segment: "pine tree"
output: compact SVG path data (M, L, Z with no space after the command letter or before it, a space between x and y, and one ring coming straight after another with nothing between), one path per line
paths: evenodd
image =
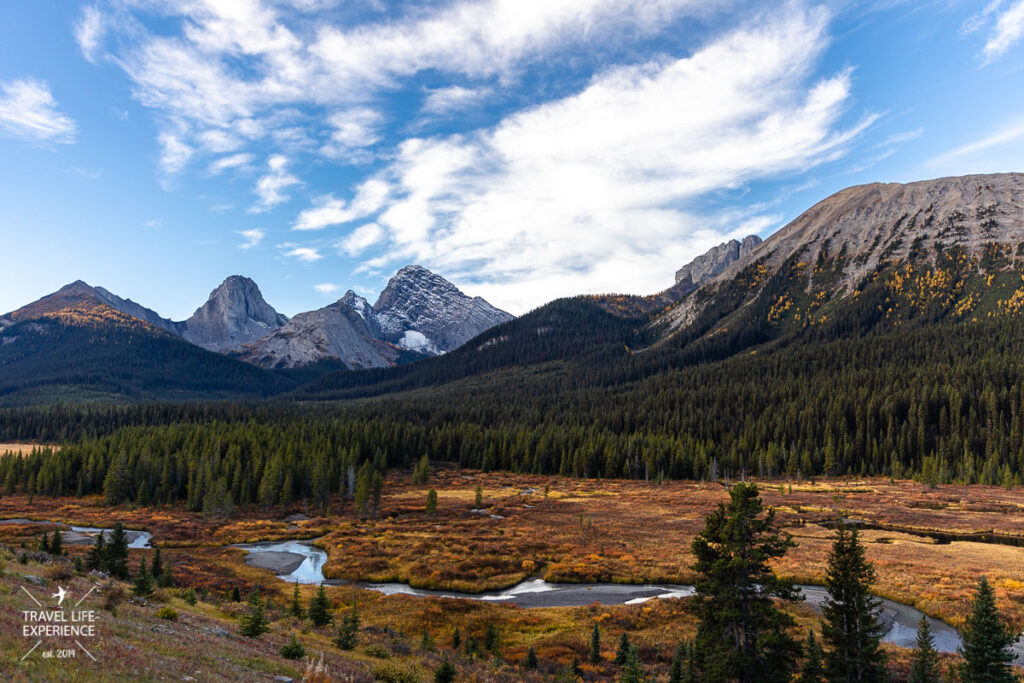
M304 611L300 602L300 594L298 582L295 582L291 601L289 607L289 613L293 616L300 619L304 616Z
M318 589L317 593L311 598L308 613L311 623L316 627L323 627L333 622L333 618L330 613L330 604L323 584L321 584Z
M298 642L297 637L293 631L290 641L280 648L279 653L280 651L281 656L287 659L302 659L305 655L305 649L302 644Z
M804 661L800 671L799 683L824 683L824 674L823 653L812 629L808 634L804 647Z
M527 669L534 670L537 668L538 664L537 656L533 645L531 645L528 650L524 663L524 665Z
M483 508L483 493L482 488L479 484L475 487L474 496L474 506L477 510Z
M462 641L460 630L457 626L454 630L452 637L452 648L457 651L460 648Z
M615 660L615 664L621 666L625 665L628 659L631 648L631 644L627 632L624 631L621 635L616 654Z
M494 655L500 655L500 631L494 622L488 622L485 629L484 646L486 651Z
M693 567L699 574L694 601L699 620L695 649L703 679L709 682L735 680L741 683L790 681L801 647L787 632L796 624L792 617L778 608L775 601L794 602L802 598L791 582L776 578L768 563L785 555L795 545L790 536L777 532L774 510L765 510L755 484L738 483L731 490L728 504L720 503L716 511L707 517L704 530L694 539L692 546L696 561Z
M107 555L104 534L100 532L97 536L95 543L88 551L86 561L86 568L90 570L103 571L106 564L106 559Z
M151 568L152 576L159 578L163 573L164 569L160 547L157 547L152 561Z
M959 670L963 683L1009 683L1016 680L1008 664L1014 659L1008 648L1016 639L1016 634L1011 633L1001 619L996 608L994 592L986 578L982 576L972 606L972 613L968 618L962 634L963 645L961 649L964 660Z
M339 649L346 650L352 650L358 645L358 633L360 621L357 609L354 606L344 617L337 636L335 639L335 643Z
M62 534L59 530L55 530L50 543L49 549L50 555L59 556L63 554L62 539Z
M454 666L446 656L434 672L434 683L454 683L456 676L456 670Z
M589 659L590 663L595 664L599 664L601 659L600 630L599 624L595 623L591 637Z
M431 489L428 492L426 500L425 509L425 513L432 516L436 514L438 502L437 490Z
M694 676L693 668L692 645L686 640L680 642L675 653L670 669L669 683L696 683Z
M359 468L354 498L360 518L368 517L373 475L371 469L371 465L368 460Z
M147 565L145 558L140 559L139 569L134 581L133 592L135 596L144 597L151 595L153 591L152 582L152 578Z
M51 544L49 538L48 532L44 532L40 540L39 547L39 551L49 553Z
M428 483L431 475L431 470L428 455L424 454L414 469L413 473L412 482L418 485L424 485Z
M940 675L938 655L934 648L934 638L927 617L922 615L917 631L916 646L909 676L908 683L940 683Z
M827 598L823 606L822 640L828 646L825 665L828 680L849 683L880 683L887 680L884 653L879 646L884 630L879 620L881 602L869 593L869 588L875 581L875 569L867 560L856 529L841 525L829 555L826 573Z
M269 630L269 623L265 613L264 603L260 595L259 587L257 585L249 597L249 607L247 612L243 614L240 620L240 633L247 637L256 638Z
M128 569L127 565L128 555L128 547L127 536L122 524L117 521L110 534L110 539L105 552L105 570L117 578L128 579Z
M639 658L638 650L635 646L630 648L624 665L619 678L620 683L644 683L644 678L643 670Z

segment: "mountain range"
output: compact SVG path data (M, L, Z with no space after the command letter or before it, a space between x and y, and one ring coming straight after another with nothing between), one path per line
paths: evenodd
M415 265L401 269L390 281L374 305L351 291L331 305L287 319L265 302L254 282L238 275L226 279L188 321L172 322L132 301L78 281L0 319L0 393L10 403L49 400L53 391L39 391L40 381L63 398L113 394L126 401L189 395L191 383L170 377L148 382L149 365L163 352L191 357L189 369L176 375L186 379L197 366L207 368L197 395L264 396L288 392L295 398L338 399L402 391L493 373L564 363L602 373L613 383L733 356L943 323L964 324L995 318L1011 318L1024 311L1024 175L1014 173L946 178L906 184L873 184L847 188L818 203L762 242L757 236L726 242L679 268L672 286L657 294L584 296L554 301L518 319L462 292L439 276ZM103 355L97 347L127 333L146 336L144 359ZM76 353L96 362L75 366ZM135 380L125 380L126 367L138 370ZM233 379L217 387L218 372ZM212 352L217 361L194 355Z

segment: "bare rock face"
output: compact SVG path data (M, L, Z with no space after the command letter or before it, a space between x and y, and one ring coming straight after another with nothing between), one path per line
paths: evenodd
M212 292L207 302L185 322L182 335L186 340L209 350L221 352L240 349L241 345L267 335L288 322L288 318L279 313L264 300L256 283L248 278L238 275L229 277Z
M817 282L811 268L806 287L825 287L830 295L849 294L858 283L884 263L929 262L944 251L955 247L974 257L982 254L989 245L998 244L1015 251L1024 238L1024 174L1008 173L950 177L904 184L876 183L846 188L819 202L768 238L754 250L741 256L700 286L706 294L727 283L755 262L769 276L790 258L811 265L825 259L840 257L843 268L826 282ZM690 295L663 318L670 330L686 327L714 297Z
M676 284L685 282L695 285L700 285L722 272L732 264L755 249L763 241L756 235L750 235L739 241L734 239L721 244L695 259L676 272L675 277Z
M511 320L513 316L492 306L480 297L469 297L445 279L417 265L411 265L403 268L391 279L373 307L382 339L396 344L404 348L432 355L448 352L464 344L472 338L498 324Z
M391 279L375 305L350 290L337 302L321 309L297 315L286 324L260 339L244 344L241 350L243 359L265 367L284 368L304 366L324 360L338 360L351 369L386 367L396 364L401 357L432 356L452 350L491 327L513 317L495 308L482 299L468 297L446 280L419 266L407 266Z
M271 368L289 368L307 365L323 360L339 360L351 369L379 368L393 365L399 351L373 338L364 318L360 316L359 307L352 305L353 300L361 298L350 292L341 300L321 309L299 314L266 336L242 346L242 359L258 365ZM364 310L373 311L363 298Z

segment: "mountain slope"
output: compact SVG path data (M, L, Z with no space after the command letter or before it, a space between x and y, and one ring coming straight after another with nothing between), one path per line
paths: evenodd
M236 275L229 277L211 293L206 303L195 312L184 324L182 335L187 341L212 351L225 351L236 350L243 344L264 336L285 324L289 319L275 310L264 300L256 283L248 278Z
M201 349L151 324L115 309L96 299L90 291L79 288L80 297L65 288L60 297L51 298L40 306L22 308L9 317L10 323L0 330L0 404L11 405L89 400L128 401L192 398L254 398L270 396L295 386L291 381L233 359Z

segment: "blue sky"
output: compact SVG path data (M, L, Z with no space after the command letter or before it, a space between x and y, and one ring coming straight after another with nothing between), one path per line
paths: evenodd
M521 313L558 296L595 292L651 293L670 285L675 268L723 240L755 232L766 237L814 203L847 185L1024 169L1024 0L831 2L715 0L507 0L420 2L377 0L119 0L107 3L36 0L0 6L0 311L11 310L78 278L100 285L178 320L187 317L225 276L239 272L256 279L269 303L288 315L326 305L351 288L373 300L391 274L406 263L419 263L511 312Z

